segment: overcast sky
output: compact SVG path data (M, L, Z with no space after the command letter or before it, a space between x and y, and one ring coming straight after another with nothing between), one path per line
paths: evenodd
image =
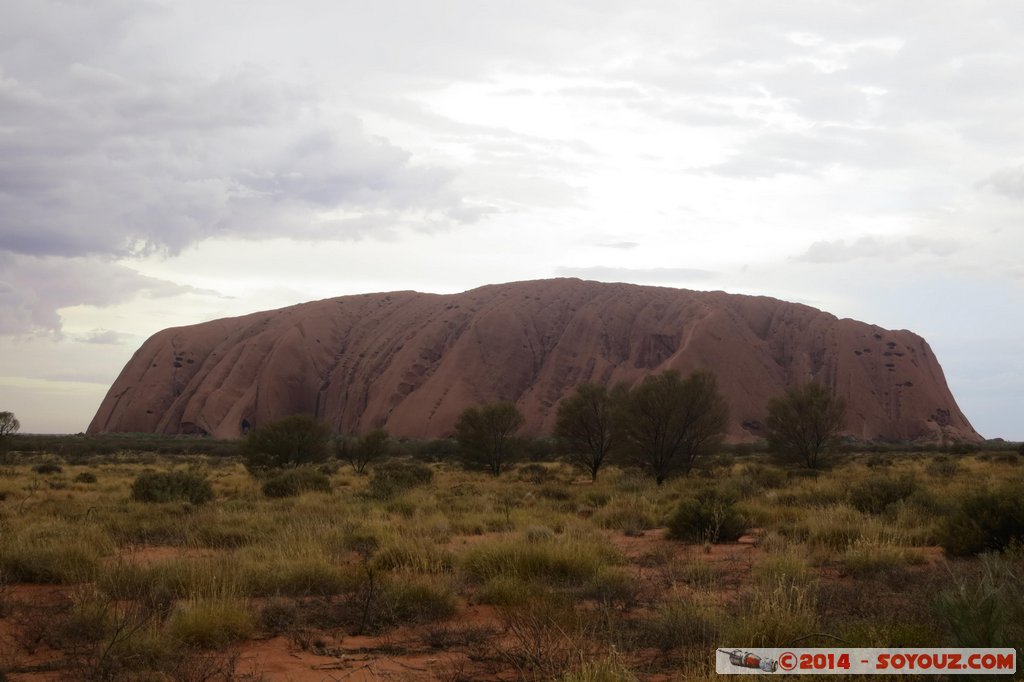
M1024 6L1018 0L737 2L432 0L298 1L5 0L0 6L0 410L13 410L29 433L84 431L110 383L145 338L158 329L344 294L405 289L450 293L489 283L562 276L771 295L890 328L914 330L931 342L962 409L983 436L1024 440L1024 86Z

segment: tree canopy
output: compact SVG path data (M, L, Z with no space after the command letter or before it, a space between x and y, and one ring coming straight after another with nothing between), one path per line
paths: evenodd
M502 401L465 409L455 424L455 437L464 456L470 461L483 465L495 476L499 476L513 455L518 444L515 434L526 421L513 403Z
M611 390L602 385L586 383L577 387L574 393L560 402L556 416L555 434L560 450L571 462L584 469L596 480L600 470L619 441L614 422L616 406L623 401L629 390L622 384Z
M20 422L15 416L13 412L8 411L0 412L0 438L2 438L19 431L20 429Z
M822 456L834 446L845 419L845 402L826 387L813 381L788 389L784 395L769 401L766 422L769 447L779 455L797 460L813 469L818 467Z
M310 415L296 414L258 426L249 433L243 445L243 450L249 470L292 467L299 465L320 462L329 456L328 446L331 434L327 426Z
M698 457L708 453L720 444L724 436L728 418L728 403L718 390L716 377L710 370L697 370L684 379L677 370L667 370L657 375L649 376L631 390L621 409L617 421L628 453L636 463L651 471L660 486L674 472L688 473Z
M338 458L349 463L357 473L364 474L369 464L386 456L392 447L389 434L385 429L376 429L358 438L339 438L336 449Z

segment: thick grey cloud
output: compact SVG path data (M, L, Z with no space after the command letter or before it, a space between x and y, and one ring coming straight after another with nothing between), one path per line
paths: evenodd
M116 255L147 249L164 249L172 253L209 236L325 236L317 215L334 209L388 215L394 225L402 223L406 212L459 222L474 219L451 188L452 172L413 164L408 152L366 134L355 116L341 115L326 121L304 118L303 109L314 105L309 93L294 90L253 69L213 79L169 79L161 83L133 81L72 64L63 82L35 88L7 77L0 86L0 109L6 113L8 124L0 134L0 230L5 250L26 254L72 256L91 254Z
M39 330L52 334L60 334L61 322L58 312L60 308L75 305L105 306L129 300L140 294L153 298L164 298L199 290L167 281L141 275L132 269L101 259L86 257L65 258L49 256L27 256L7 253L0 256L0 334L23 334Z
M948 1L894 9L889 2L820 0L758 5L739 0L688 3L584 1L534 3L464 0L359 3L324 0L203 3L196 1L98 0L85 4L45 0L9 0L0 10L0 250L24 255L85 258L99 268L124 254L151 251L175 253L210 237L398 240L411 229L434 234L518 211L567 212L546 223L568 231L587 228L586 202L609 187L629 187L628 151L609 156L608 140L634 139L650 128L669 168L700 174L699 182L724 182L732 204L749 204L759 184L801 182L808 204L820 199L823 179L842 175L828 196L845 196L844 215L935 206L1013 159L991 160L1023 140L1024 94L1009 86L1024 67L1018 36L1024 31L1024 13L1015 2ZM455 106L440 114L430 105L464 86L486 91L485 103L542 100L569 122L549 136L538 122L493 124ZM805 257L847 262L889 249L832 234ZM606 244L653 242L640 224L599 239ZM1015 178L1000 171L982 188L1014 196ZM714 159L691 154L684 141L705 137L714 144ZM588 184L594 168L625 181ZM892 191L861 197L866 178ZM55 313L44 315L36 303L34 317L52 330ZM36 302L66 299L47 295L40 279ZM709 189L679 187L680 198ZM22 293L37 286L22 279Z

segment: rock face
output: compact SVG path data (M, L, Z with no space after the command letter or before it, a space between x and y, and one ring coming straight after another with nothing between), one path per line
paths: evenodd
M747 441L761 436L767 401L790 386L813 379L832 387L848 402L846 433L861 439L903 440L980 439L954 401L937 360L925 340L909 331L892 331L772 298L562 279L487 286L451 296L402 292L347 296L158 332L143 344L113 384L89 427L89 432L203 433L235 438L256 425L294 413L313 413L339 432L352 434L383 426L397 436L434 437L448 435L459 414L469 406L500 399L514 401L526 417L525 434L551 433L559 400L583 382L636 382L646 375L672 367L686 373L700 367L712 368L731 407L730 439Z

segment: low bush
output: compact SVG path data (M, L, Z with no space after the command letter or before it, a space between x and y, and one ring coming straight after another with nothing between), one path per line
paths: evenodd
M322 596L349 593L358 587L361 577L354 567L333 564L323 558L297 557L292 559L281 558L262 561L243 562L238 568L239 590L249 596Z
M956 475L960 470L960 465L956 460L944 455L940 455L931 460L925 467L926 472L930 475L939 478L950 478Z
M594 515L594 520L600 527L620 531L629 536L640 536L644 530L657 527L659 523L658 512L655 503L646 496L636 495L617 495Z
M65 537L48 541L27 541L21 538L0 543L0 576L12 582L66 584L85 582L94 579L100 568L100 554L94 545L80 538Z
M203 476L185 472L176 471L172 472L151 472L140 474L135 480L132 486L132 500L150 503L159 503L177 501L187 501L193 504L201 504L212 500L214 496L210 483Z
M978 563L951 575L948 587L938 592L933 601L932 608L936 615L946 622L953 634L957 647L1019 647L1024 643L1024 578L1019 567L1003 555L985 554Z
M645 635L644 641L664 652L684 647L698 647L711 645L718 636L717 618L705 607L690 599L671 598L659 604L652 614L642 620L641 626Z
M1016 452L1000 452L992 454L991 461L995 463L999 463L1015 465L1019 464L1020 458Z
M53 474L62 473L63 469L61 465L51 462L46 462L33 466L32 470L38 474Z
M722 623L721 641L750 642L749 646L760 647L778 647L786 645L798 638L817 631L820 624L816 601L811 587L792 583L786 578L775 584L762 583L739 595L740 613Z
M549 468L543 464L532 462L515 467L515 475L518 480L538 485L552 482L553 479L557 478Z
M403 575L391 578L384 586L381 596L382 616L385 625L394 625L431 622L448 618L456 613L456 601L454 593L446 583L427 578Z
M747 464L743 471L743 478L749 481L754 489L760 491L767 489L774 489L782 487L787 484L787 475L785 470L777 467L758 464Z
M527 603L534 598L546 595L551 589L513 575L499 574L481 585L476 594L476 598L480 603L502 607L518 606Z
M880 540L862 538L852 544L841 557L840 564L844 573L853 577L862 578L880 575L899 575L907 566L922 563L925 559L920 553L910 548L900 546L890 540Z
M816 549L821 548L837 551L844 551L861 537L868 517L846 504L834 504L815 510L814 514L808 514L798 521L777 529L789 540L808 543L809 547Z
M395 570L400 569L411 572L420 573L446 573L452 570L454 561L451 554L425 539L405 539L390 542L382 546L374 556L373 562L376 567L385 570Z
M864 513L881 514L891 505L901 501L911 496L917 488L917 482L912 476L906 475L895 477L880 475L874 475L851 486L848 496L851 506Z
M635 574L621 569L614 568L603 570L593 577L579 592L580 596L587 599L591 599L605 606L611 606L623 608L630 608L637 605L640 587L636 578Z
M73 478L74 482L78 483L93 484L97 482L97 478L95 474L90 472L81 472Z
M797 549L792 549L766 556L754 567L753 574L758 584L775 585L800 586L809 584L814 576L803 550Z
M728 542L737 540L746 531L746 520L736 509L733 502L712 490L701 491L696 498L683 499L670 517L668 523L668 537L687 542Z
M609 565L617 561L618 557L612 547L592 542L557 540L546 542L530 542L523 540L506 540L493 543L481 544L466 551L461 557L462 570L474 581L483 582L501 576L513 577L523 580L536 580L582 584L591 579Z
M420 462L411 461L396 461L380 464L374 468L365 494L372 499L383 500L389 499L401 493L416 487L429 484L433 479L433 469L429 466Z
M267 601L261 609L258 615L258 622L261 629L265 632L272 635L280 635L296 631L303 626L304 613L299 603L294 600L279 598L275 598Z
M978 444L964 441L965 442L959 442L949 446L949 451L954 454L964 455L965 454L971 454L979 452L981 448Z
M255 618L242 601L229 598L216 598L214 599L191 599L179 605L171 617L169 624L170 633L178 640L188 645L211 649L224 647L234 642L246 639L252 635L255 629Z
M294 497L306 492L330 492L331 486L329 477L318 470L306 467L302 467L283 471L269 478L262 484L261 489L265 496L273 498Z
M973 555L987 550L1000 551L1015 543L1024 543L1024 486L1019 485L1013 486L1009 485L995 490L984 490L972 492L963 498L958 506L942 523L939 533L939 543L947 553L956 556Z

